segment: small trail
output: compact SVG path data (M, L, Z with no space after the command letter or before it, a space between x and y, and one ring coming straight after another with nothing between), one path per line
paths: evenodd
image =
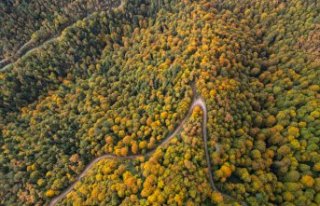
M3 58L0 62L0 65L5 64L5 62L9 61L6 57L4 60Z
M35 50L36 50L53 41L60 37L64 29L75 23L76 21L71 24L67 26L58 33L47 39L43 41L40 45L33 47L31 46L36 43L33 39L32 41L32 39L22 45L11 58L12 59L4 59L0 61L0 67L4 67L2 68L0 68L0 72L3 72L10 68L13 65L21 58L26 55L27 55ZM111 7L106 9L110 9L119 10L123 8L125 3L125 0L121 0L119 5L116 7ZM99 12L97 11L92 11L94 12L88 14L84 17L82 19L88 18L90 16L95 12ZM103 11L105 10L100 10Z
M205 154L208 167L208 176L211 188L215 191L219 192L227 199L236 201L240 202L243 206L247 206L247 204L239 201L229 195L220 192L217 188L213 180L212 172L212 168L208 149L207 136L207 110L205 102L202 97L198 97L196 96L193 101L185 117L174 131L163 140L161 142L157 147L143 155L140 154L136 155L131 155L123 157L110 154L106 154L93 160L89 163L81 174L76 178L75 182L70 185L65 191L56 197L50 202L49 206L55 206L57 202L66 196L75 186L87 173L96 163L103 159L124 160L132 160L137 159L143 157L150 157L156 150L158 148L167 144L174 137L180 132L183 126L188 119L191 115L194 108L198 106L202 109L203 113L202 131L204 143Z
M0 62L0 67L4 67L6 65L10 63L10 59L6 58L4 60L3 58Z
M41 47L45 46L45 45L50 43L51 42L55 41L60 35L59 33L58 35L56 35L48 39L41 44L36 47L34 47L27 51L22 55L18 58L17 59L15 62L11 62L11 60L7 60L9 63L5 65L1 70L0 68L0 72L2 72L8 69L9 68L18 61L19 61L19 59L26 55L27 55L35 50L39 49ZM29 42L26 43L29 44L30 44L30 40ZM32 43L34 43L33 41Z

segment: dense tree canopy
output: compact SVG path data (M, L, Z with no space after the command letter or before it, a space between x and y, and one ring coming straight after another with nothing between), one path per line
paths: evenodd
M81 205L207 205L229 203L236 205L244 202L249 205L320 205L320 50L320 9L318 0L267 1L203 0L139 0L107 1L93 0L36 1L0 1L0 66L8 65L0 74L0 205L45 205L72 184L90 161L105 154L110 154L120 157L142 155L134 160L105 159L98 162L59 204L68 205L76 204ZM180 133L166 145L159 147L160 143L174 131L185 117L196 94L204 98L207 108L208 123L205 128L201 127L203 111L197 107ZM202 134L203 128L208 132L208 148L212 167L208 171ZM217 190L210 187L208 174L212 174ZM7 58L14 64L6 64ZM144 156L153 150L152 156Z

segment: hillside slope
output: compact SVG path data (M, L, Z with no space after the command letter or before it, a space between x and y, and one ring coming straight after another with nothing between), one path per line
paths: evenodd
M93 0L85 4L81 0L55 2L43 4L49 7L42 10L41 17L29 17L26 25L16 24L14 30L11 21L2 22L0 56L9 57L15 61L0 73L0 205L47 205L77 181L74 188L58 202L63 205L79 204L84 205L207 205L227 203L238 205L320 205L320 52L319 48L320 24L320 6L318 0L267 1L203 0L192 1L142 0L105 1ZM205 128L200 128L203 109L197 109L185 125L167 145L160 144L182 124L196 97L202 98L206 106L207 122ZM0 3L3 7L4 18L19 22L26 11L38 6L17 1L16 9L8 9L6 3ZM35 42L31 50L11 58L21 44L33 38ZM95 163L87 173L82 174L88 164L103 155L111 155L115 159L105 159ZM15 34L30 27L29 32L17 40L8 33ZM207 133L207 141L205 145L200 130ZM131 156L144 157L140 159L125 159Z

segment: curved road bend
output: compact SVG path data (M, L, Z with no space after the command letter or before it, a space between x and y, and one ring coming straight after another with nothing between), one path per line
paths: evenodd
M180 123L176 129L167 137L155 148L147 153L143 155L132 155L124 157L117 156L112 154L106 154L93 160L89 163L81 174L76 178L75 182L70 185L65 191L56 197L50 202L49 206L54 206L59 201L67 195L74 187L76 183L80 181L93 166L94 164L103 159L107 159L128 160L132 160L136 159L140 157L148 157L154 153L158 147L162 146L166 144L181 131L182 127L189 118L192 113L193 109L198 106L202 109L203 113L202 132L203 136L206 159L208 166L208 173L210 185L214 191L219 191L225 198L230 199L235 201L239 201L232 197L226 194L220 192L215 185L213 180L211 163L207 143L207 110L205 102L202 97L196 97L193 101L186 116ZM243 205L246 206L247 204L243 202L240 202Z

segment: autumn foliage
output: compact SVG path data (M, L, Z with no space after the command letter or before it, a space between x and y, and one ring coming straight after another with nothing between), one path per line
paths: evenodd
M105 154L114 154L117 158L100 160L59 204L69 205L184 205L240 204L244 202L249 205L320 205L320 120L319 3L315 0L270 1L202 0L189 1L147 0L102 1L98 0L45 0L41 1L0 1L0 205L46 205L76 180L78 176L92 160ZM193 99L200 95L206 103L208 123L202 128L202 109L195 106L193 114L179 133L167 145L159 147L160 143L175 130L187 114ZM208 169L204 148L203 128L209 136L207 145L212 168ZM120 161L117 159L140 154L138 159ZM211 188L208 174L212 174L217 190ZM14 63L2 70L8 59Z

